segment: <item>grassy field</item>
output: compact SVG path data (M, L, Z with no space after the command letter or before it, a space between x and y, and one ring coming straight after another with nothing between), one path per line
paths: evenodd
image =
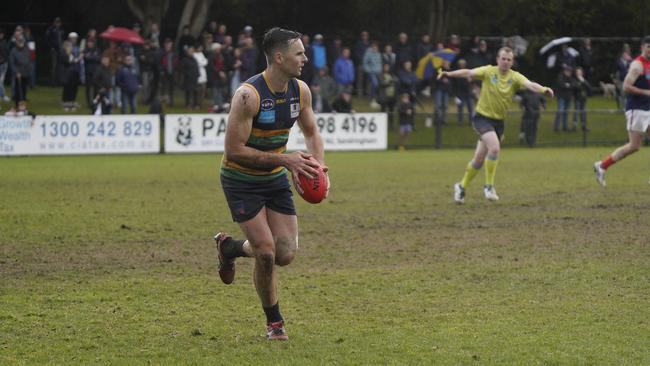
M291 340L271 343L264 339L264 318L252 284L250 260L239 260L235 284L226 287L218 279L212 235L221 229L239 235L238 228L230 219L218 181L219 155L168 155L0 158L0 365L44 364L295 365L650 365L650 242L646 218L650 208L647 152L641 152L610 169L607 189L596 185L590 163L609 152L609 148L504 149L497 177L499 203L486 202L481 193L482 175L469 187L465 206L456 206L451 198L452 184L461 176L471 150L456 150L327 154L333 187L328 201L312 206L297 198L301 232L299 256L292 265L280 269L280 300Z

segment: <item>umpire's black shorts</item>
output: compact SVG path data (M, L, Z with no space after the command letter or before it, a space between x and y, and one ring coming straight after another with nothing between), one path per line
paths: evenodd
M488 132L494 131L497 135L500 142L504 132L504 120L499 120L493 119L482 115L476 112L472 120L472 124L473 128L479 136L479 137Z

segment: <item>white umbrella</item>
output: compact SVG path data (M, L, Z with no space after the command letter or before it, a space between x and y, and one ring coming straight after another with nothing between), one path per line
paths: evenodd
M540 55L545 53L551 49L552 48L556 46L568 43L574 40L570 37L562 37L553 40L548 43L539 50Z
M580 52L574 48L573 47L569 47L568 46L567 51L571 57L575 57L574 58L580 55Z
M548 56L546 65L548 69L554 68L558 57L558 53L552 53ZM573 58L574 58L580 55L579 51L572 47L568 47L567 50L568 54Z
M548 69L551 69L555 67L555 65L557 57L555 53L552 53L547 59L547 63L546 65Z
M508 38L509 41L514 51L516 57L517 56L524 55L526 52L529 42L525 39L518 35L516 35Z

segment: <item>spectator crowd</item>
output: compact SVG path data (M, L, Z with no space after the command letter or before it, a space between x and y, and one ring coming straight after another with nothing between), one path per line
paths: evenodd
M101 38L95 29L88 30L85 35L65 31L61 19L56 17L45 33L45 45L38 50L47 50L50 60L49 79L52 86L61 86L61 105L64 112L72 112L82 107L77 103L79 87L83 86L85 107L95 114L136 113L138 106L147 105L152 112L182 103L185 108L215 112L228 111L230 98L241 83L265 68L266 61L256 41L262 35L254 33L252 26L246 26L233 37L226 25L212 20L198 38L193 37L188 26L183 27L177 42L172 38L163 36L158 24L152 23L146 30L136 23L130 28L144 39L143 45L111 41ZM389 128L394 129L393 116L398 117L403 141L413 129L415 111L421 95L433 97L435 109L435 124L448 125L448 105L456 104L458 125L469 124L480 89L480 83L469 80L417 76L415 71L420 60L431 52L446 50L456 54L452 62L444 60L438 71L462 68L473 68L494 63L496 46L512 46L507 39L491 48L485 39L474 37L462 46L460 37L452 34L446 42L434 43L428 34L421 35L414 43L405 32L398 33L393 42L380 42L364 30L352 44L346 44L337 35L328 40L323 34L303 35L302 39L309 62L303 69L301 79L311 87L314 112L354 112L352 96L367 97L370 108L389 113ZM585 107L587 98L593 92L589 80L593 70L591 43L585 39L578 55L567 52L564 46L558 54L558 78L555 86L558 105L554 126L556 131L575 131L579 122L582 130L587 130ZM7 103L10 94L15 103L14 114L20 104L27 100L29 89L35 86L36 64L36 46L29 27L17 26L10 36L0 29L0 98ZM521 133L529 133L546 103L521 94L522 106L525 112ZM614 79L620 84L632 59L629 50L622 52ZM569 125L571 104L574 110L573 123ZM5 84L11 85L11 94L4 88Z

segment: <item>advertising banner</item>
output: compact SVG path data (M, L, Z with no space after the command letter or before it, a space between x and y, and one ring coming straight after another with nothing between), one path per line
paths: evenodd
M326 151L344 150L348 151L359 150L385 150L387 146L387 115L383 113L371 113L337 114L316 114L316 125L323 139ZM194 152L223 152L224 148L227 114L170 114L165 116L165 129L164 134L165 152L173 153ZM292 128L287 146L289 150L306 150L304 138L297 123Z
M0 117L0 155L4 156L17 155L66 155L107 154L158 153L160 149L160 124L158 115L122 115L82 116L37 116L34 120L30 117Z
M201 152L223 152L227 118L228 114L167 114L165 117L164 140L164 148L166 153Z

